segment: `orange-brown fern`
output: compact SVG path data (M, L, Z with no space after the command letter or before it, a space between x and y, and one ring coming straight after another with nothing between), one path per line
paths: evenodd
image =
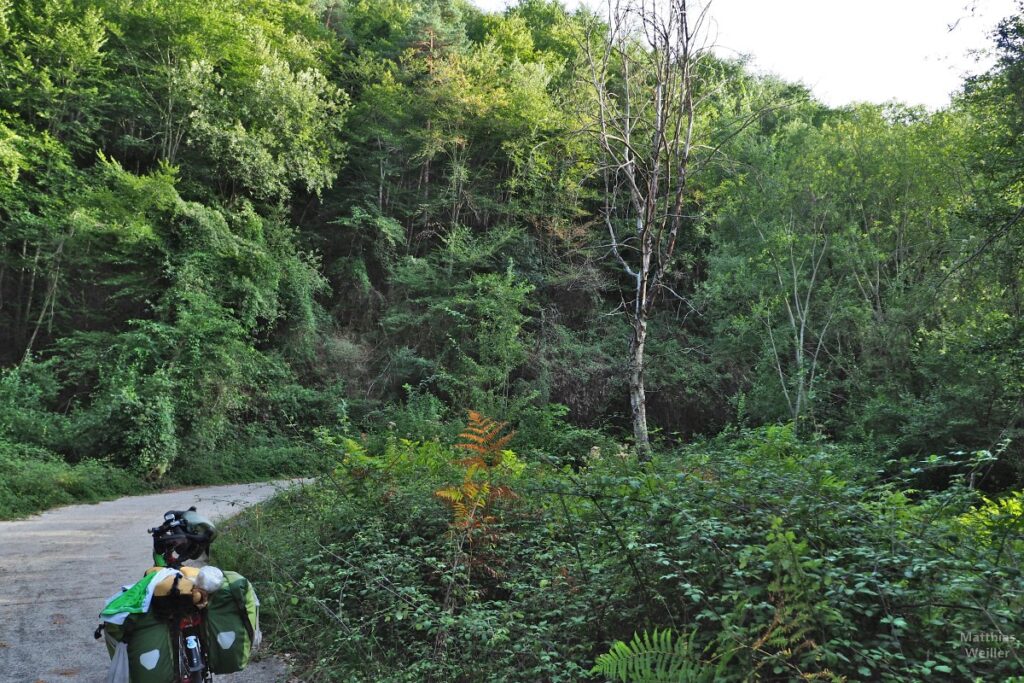
M496 570L488 564L486 556L475 554L493 545L498 541L497 517L492 513L496 500L517 498L516 494L507 486L493 484L491 480L491 470L502 463L502 453L514 435L514 431L504 433L508 423L493 420L476 411L468 411L468 424L458 438L462 441L455 446L470 451L472 455L457 462L465 468L462 483L436 490L434 495L451 507L453 516L451 524L451 530L461 538L467 556L465 560L472 566L480 568L493 577L497 576Z
M450 532L453 541L452 554L448 571L453 578L465 568L467 581L473 581L473 575L481 572L492 580L500 579L500 565L489 551L498 544L500 537L499 519L493 512L493 503L500 498L517 498L516 494L507 486L491 484L491 469L502 463L504 451L514 435L514 430L504 433L508 423L493 420L476 411L468 411L468 423L461 433L456 447L470 452L470 456L456 462L465 468L462 483L435 490L435 496L452 508ZM443 609L447 613L454 612L458 596L454 580L449 580L445 591ZM442 626L435 639L435 657L443 657L447 641L447 629Z
M467 467L474 464L484 468L494 467L500 464L502 460L502 453L515 435L515 430L502 434L507 426L506 422L497 421L487 417L477 411L469 410L468 415L468 422L465 428L459 435L460 442L455 447L470 451L473 455L459 462Z

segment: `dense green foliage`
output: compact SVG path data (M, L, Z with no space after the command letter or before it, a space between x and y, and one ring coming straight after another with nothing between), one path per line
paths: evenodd
M64 424L59 444L24 435L27 447L47 447L71 461L105 458L156 481L238 439L304 439L314 425L351 417L369 428L386 407L426 393L457 409L476 407L519 420L564 404L574 425L619 430L628 425L621 273L607 257L596 142L582 132L592 108L583 82L587 47L601 35L598 18L538 0L489 16L458 2L234 2L211 7L191 1L35 0L0 5L0 362L11 368L35 359L47 368L41 405ZM998 66L971 80L949 110L933 113L892 105L827 110L798 87L746 74L739 63L712 62L701 70L710 92L695 129L718 153L705 161L693 189L667 298L652 315L647 370L648 414L662 444L726 427L789 420L799 432L869 443L880 455L904 457L986 448L1002 454L988 478L995 489L1021 482L1021 237L1017 167L1021 62L1018 18L1010 18L997 33Z
M995 28L995 67L967 80L948 108L935 112L894 104L827 108L800 86L749 73L743 63L706 56L700 61L694 166L678 210L684 214L648 320L644 379L654 458L637 464L630 434L628 279L611 253L608 220L623 234L635 217L622 188L606 185L588 62L607 39L604 18L548 0L523 0L496 15L459 0L0 0L0 518L170 484L214 483L316 472L324 481L246 518L221 552L266 585L276 641L297 651L312 680L578 680L591 676L645 679L993 680L1020 672L1022 653L986 660L964 654L959 633L1022 633L1021 490L1024 486L1024 7ZM515 425L514 455L496 448L471 466L455 444L469 408Z
M136 480L193 482L268 476L298 470L288 442L334 413L343 413L335 388L300 383L298 367L313 356L322 311L315 298L327 288L314 256L300 248L285 204L294 190L319 193L336 178L344 144L338 137L348 100L327 77L332 37L309 6L242 2L212 8L199 2L0 2L0 126L4 168L0 192L0 361L6 365L3 397L5 449L17 462L47 450L88 473L125 467ZM249 467L223 450L241 443L282 452L272 459L254 451ZM76 497L90 498L127 489L91 482ZM34 504L4 496L5 504L23 512L62 500L54 497Z
M367 453L357 442L325 439L323 483L239 519L220 544L214 561L242 567L261 582L271 642L302 654L308 681L575 681L585 679L594 661L615 639L631 640L634 631L671 628L683 644L664 670L690 671L690 676L623 680L796 680L805 674L823 680L999 680L1021 671L1020 655L988 659L967 655L961 633L1020 634L1024 628L1022 497L1001 506L986 502L966 484L993 456L978 452L966 462L933 458L912 478L879 484L863 453L822 443L801 443L787 426L724 435L640 465L629 455L596 451L576 470L549 460L527 463L506 454L502 464L474 480L513 492L480 505L474 526L459 524L459 512L438 497L469 477L458 450L435 441L415 442L391 437L380 453ZM940 494L910 488L928 472L943 471L952 483Z

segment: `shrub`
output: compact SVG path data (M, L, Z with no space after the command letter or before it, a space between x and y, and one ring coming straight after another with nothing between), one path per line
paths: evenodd
M95 502L145 490L145 485L129 473L106 462L94 460L86 460L73 465L66 463L53 453L34 446L16 443L0 438L0 519L7 519L26 515L60 505L78 502Z
M517 496L487 502L487 541L461 545L464 558L454 565L451 503L433 494L465 486L465 453L440 443L392 439L382 452L338 439L326 455L338 461L332 477L264 513L251 513L228 533L225 544L244 570L263 582L274 616L271 627L283 646L300 652L311 677L320 680L437 681L577 681L586 678L600 655L639 632L668 629L684 640L682 669L713 673L715 681L819 679L893 681L999 679L1020 671L1020 647L1003 659L984 659L965 652L961 634L1021 633L1024 628L1024 576L1015 503L986 503L969 486L969 465L941 492L916 491L903 481L880 482L869 459L824 442L799 442L787 428L740 432L659 456L647 465L614 453L590 459L576 470L528 458L518 473L491 483L509 486ZM976 543L980 524L993 542Z
M183 485L205 485L267 480L293 476L304 476L316 470L317 454L308 443L280 436L267 436L256 428L238 432L235 439L210 452L198 451L182 455L170 477L171 482Z
M0 436L7 436L11 441L52 449L65 438L68 428L68 421L63 414L50 410L56 399L60 386L55 376L53 362L38 362L29 358L17 366L0 371Z

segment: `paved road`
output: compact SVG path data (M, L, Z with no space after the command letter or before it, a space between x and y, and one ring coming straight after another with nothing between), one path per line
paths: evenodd
M288 482L198 488L122 499L91 505L78 505L55 509L22 521L0 522L0 683L105 683L109 657L103 644L92 637L104 601L122 585L134 583L151 564L151 539L145 530L160 523L164 511L196 505L200 512L216 521L228 518L247 506L270 497ZM282 662L270 659L251 664L243 673L216 677L217 683L281 683L289 679Z

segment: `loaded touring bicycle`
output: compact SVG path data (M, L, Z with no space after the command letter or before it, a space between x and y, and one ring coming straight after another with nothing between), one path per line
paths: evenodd
M206 556L217 532L215 526L192 507L187 511L167 511L161 525L152 529L154 564L136 584L127 586L108 600L101 614L95 638L104 638L111 660L107 683L209 683L215 674L233 673L244 669L261 639L258 615L259 603L251 584L240 574L210 566L199 568L183 564Z

